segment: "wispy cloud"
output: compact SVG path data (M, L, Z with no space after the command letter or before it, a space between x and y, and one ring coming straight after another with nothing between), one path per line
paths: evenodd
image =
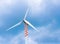
M57 6L58 5L60 5L60 0L51 0L53 4Z
M37 27L38 30L39 30L39 32L36 32L35 30L31 29L29 30L29 37L27 42L29 42L29 44L44 44L47 43L48 44L50 43L53 44L53 43L60 43L60 35L59 34L60 34L60 29L59 30L55 30L53 31L53 30L51 30L52 27L56 22L54 20L49 24L45 26L42 26L42 27ZM24 44L25 43L25 38L24 38L24 31L21 32L19 34L13 37L13 36L10 39L9 38L0 37L0 43L3 44L7 43L7 40L9 44ZM9 41L8 40L9 40Z
M6 39L4 37L0 36L0 44L5 44L6 43Z
M45 0L28 0L27 3L28 1L28 6L30 9L32 14L34 14L31 16L35 16L34 17L39 15L34 15L35 14L36 14L45 10L46 6L45 2L43 1Z
M22 33L12 38L14 39L11 39L10 44L25 44L25 40L23 32L24 33L23 31ZM38 44L38 43L29 37L28 38L27 43L30 44Z
M60 37L59 33L60 35L60 30L52 31L51 32L51 27L53 23L53 20L49 25L36 28L41 32L37 32L34 30L33 29L29 30L29 36L28 40L29 44L42 44L49 43L47 44L52 43L50 44L56 43L60 43ZM13 44L14 43L15 44L24 44L25 43L24 34L24 32L22 32L16 36L12 38L10 43ZM23 42L24 42L24 43L23 43Z
M29 0L28 3L28 7L29 5L31 9L31 13L30 11L31 15L29 16L35 17L42 16L46 16L42 14L45 14L47 12L52 12L49 10L53 10L51 9L56 6L60 6L60 0L36 0L38 1L32 0L33 1ZM49 14L48 13L48 15L49 15Z
M16 4L16 0L0 0L0 15L4 15L9 13L10 15L11 11L11 7L12 7Z
M59 42L60 43L60 29L56 29L56 30L54 30L55 27L53 28L53 26L57 24L57 22L55 20L52 19L53 21L46 25L46 26L41 26L41 27L40 26L36 28L41 32L37 32L31 29L31 30L29 30L29 42L30 42L30 44L40 44L41 43L42 44L42 43L45 44L44 42L49 42L50 44L51 42ZM56 4L59 3L60 1L54 0L53 1L46 1L46 0L44 1L44 0L37 0L36 2L35 0L32 0L31 1L30 0L28 1L29 2L29 6L32 7L31 9L33 14L34 13L34 15L32 15L32 17L39 16L40 17L41 15L39 14L37 15L37 14L35 15L35 12L41 12L41 11L46 9L45 7L47 7L48 5L50 6L49 4L51 3L52 4L53 3L53 4ZM24 39L24 32L20 32L21 33L15 36L16 36L11 38L10 41L8 41L9 42L9 44L24 44L25 41ZM12 3L15 3L16 4L16 3L13 1L12 0L5 0L5 1L4 0L3 1L1 0L0 2L2 3L0 3L0 6L2 9L1 9L2 10L0 14L4 14L4 13L7 13L8 10L10 12L9 9L7 9L8 8L8 6L14 5ZM0 37L0 40L1 41L0 44L5 44L5 41L7 41L7 40L4 39L3 37ZM41 16L46 16L46 14ZM0 22L0 24L2 24L2 22ZM52 17L48 15L49 17ZM45 2L48 2L48 3ZM49 3L49 2L51 2ZM30 4L31 3L31 5ZM43 18L45 20L44 18ZM31 2L32 1L32 2ZM57 1L57 2L56 1ZM49 4L48 4L49 3ZM36 4L36 5L35 4ZM44 11L43 11L44 12ZM7 39L8 39L8 38Z
M56 30L52 29L51 31L51 29L54 24L55 23L50 23L49 25L40 27L38 28L40 32L36 32L30 31L30 36L31 34L32 39L36 40L38 44L43 43L43 44L48 43L53 43L51 44L56 43L60 43L60 37L59 33L60 35L60 30ZM53 30L53 31L52 32L52 30Z

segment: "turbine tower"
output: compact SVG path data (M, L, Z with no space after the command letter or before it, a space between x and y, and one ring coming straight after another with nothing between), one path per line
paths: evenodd
M8 29L6 30L8 31L15 27L19 25L21 25L22 22L24 22L24 30L25 40L25 44L30 44L26 41L28 41L28 25L34 29L34 30L38 31L31 23L26 20L26 18L30 9L28 8L26 12L23 20L18 23L14 25Z

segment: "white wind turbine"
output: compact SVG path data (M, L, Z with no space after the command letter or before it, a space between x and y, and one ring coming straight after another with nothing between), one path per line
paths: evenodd
M25 38L25 44L28 44L27 40L28 42L28 25L34 29L34 30L38 31L33 25L26 20L27 15L29 11L29 7L26 12L23 20L18 23L14 25L8 29L6 30L8 31L13 28L19 25L20 25L23 21L25 26L24 28L25 32L24 30Z

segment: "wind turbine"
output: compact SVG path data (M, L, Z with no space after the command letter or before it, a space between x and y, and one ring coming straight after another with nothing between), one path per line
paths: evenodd
M27 43L28 37L28 25L34 29L34 30L38 31L31 23L26 20L27 15L29 11L29 8L28 8L23 19L23 20L18 23L14 25L8 29L6 30L8 31L15 27L19 25L21 25L22 22L24 22L24 28L25 40L25 44L29 44Z

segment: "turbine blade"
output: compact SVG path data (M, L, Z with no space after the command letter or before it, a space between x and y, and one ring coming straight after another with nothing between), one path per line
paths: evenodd
M7 31L21 24L22 22L22 21L14 25L8 29L7 30Z
M23 21L25 22L35 30L39 32L31 23L26 20Z
M25 14L24 18L25 20L29 11L29 8L28 8Z

